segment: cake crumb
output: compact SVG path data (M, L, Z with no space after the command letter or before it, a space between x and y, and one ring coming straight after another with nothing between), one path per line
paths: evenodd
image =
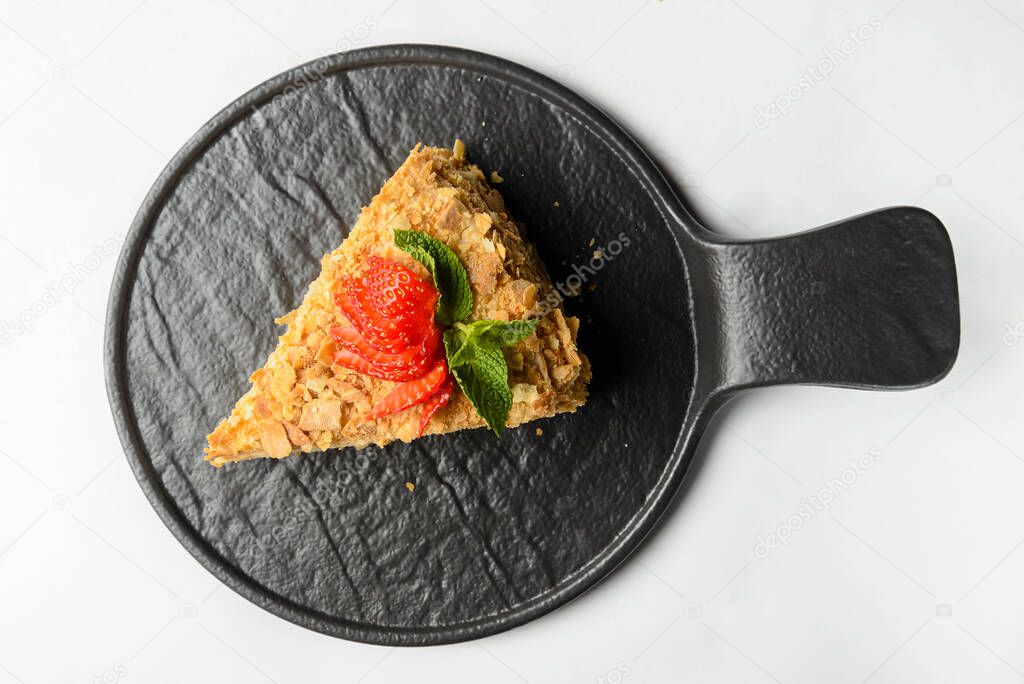
M603 255L602 250L598 249L593 252L593 258L598 259L603 259Z
M409 481L405 482L405 486L409 492L413 492L415 488L415 484Z
M555 207L559 207L560 205L559 201L557 200L556 199L553 203L554 208Z
M499 184L503 182L504 178L496 171L492 170L490 174L490 182L493 184Z
M539 437L543 435L543 429L539 427L535 429L535 435Z
M591 239L587 245L592 247L595 243L595 238L591 238Z

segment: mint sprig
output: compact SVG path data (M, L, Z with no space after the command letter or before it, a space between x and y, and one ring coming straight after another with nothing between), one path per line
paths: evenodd
M396 247L408 253L419 262L430 272L440 296L437 307L436 319L441 325L449 326L468 318L472 311L473 297L467 272L455 253L442 242L424 233L418 231L394 229L394 243Z
M472 314L473 296L467 272L457 256L445 244L422 232L396 229L394 233L395 245L412 256L430 272L440 296L436 316L437 323L448 327L443 337L449 369L474 408L496 436L500 436L507 422L512 403L512 396L508 381L508 370L502 348L516 344L535 333L538 320L521 320L511 321L483 320L463 323Z
M491 320L484 320L466 324L458 323L444 333L444 343L450 371L454 376L468 399L496 436L500 436L506 424L512 403L512 396L508 383L508 370L502 348L516 343L533 334L537 324L537 320L508 322Z

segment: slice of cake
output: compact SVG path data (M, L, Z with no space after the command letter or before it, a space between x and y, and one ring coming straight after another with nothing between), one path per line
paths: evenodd
M322 258L322 270L297 309L276 320L287 328L265 366L251 375L252 386L209 436L205 458L215 466L258 457L282 458L294 453L412 440L423 434L438 434L488 425L495 431L575 409L585 403L591 368L576 346L578 319L563 316L561 300L532 245L524 240L497 191L488 185L481 170L465 160L463 144L457 140L454 150L417 146L367 207L342 245Z

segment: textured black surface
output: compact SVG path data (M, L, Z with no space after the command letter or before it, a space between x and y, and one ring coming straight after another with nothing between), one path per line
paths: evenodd
M610 572L650 530L678 487L712 408L733 389L771 382L803 381L880 386L916 385L942 375L955 355L958 327L954 269L942 225L911 210L890 210L916 227L878 254L882 265L892 260L931 275L896 279L901 296L834 299L858 311L841 320L848 327L868 319L882 333L897 316L903 332L879 340L895 354L927 352L924 360L860 373L879 357L838 342L795 364L805 346L834 339L813 329L831 316L826 306L802 318L793 312L817 248L786 240L769 243L770 258L750 258L749 246L725 245L694 223L650 160L603 114L546 78L502 60L448 48L391 45L339 55L273 79L226 108L183 149L160 178L136 219L113 284L106 344L108 391L129 462L163 520L195 556L233 589L281 616L329 634L378 643L427 644L474 638L519 624L568 601ZM505 176L501 191L558 281L625 232L631 243L589 280L598 286L567 306L583 320L579 342L595 367L591 399L580 412L508 432L499 441L479 430L360 452L349 450L213 469L201 460L205 436L247 386L246 376L263 362L277 340L272 318L294 307L317 272L319 257L334 246L414 142L448 145L457 135L465 140L472 160ZM830 263L865 257L842 232L826 231ZM821 278L838 288L859 268L839 269ZM942 285L935 292L906 291L904 284ZM923 318L937 311L945 316L936 326ZM919 238L931 245L922 251L906 241ZM886 282L872 282L866 289L885 292ZM304 73L306 86L291 87Z
M811 383L864 388L912 388L933 382L947 373L956 357L959 341L959 313L956 275L951 244L942 224L928 211L912 207L896 207L855 217L820 229L778 239L733 243L716 240L686 253L704 263L692 269L702 274L706 288L715 291L719 312L714 316L716 357L719 363L721 385L731 389L781 383Z

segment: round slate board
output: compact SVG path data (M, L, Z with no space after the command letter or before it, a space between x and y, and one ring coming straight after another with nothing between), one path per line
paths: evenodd
M123 252L111 294L106 352L110 399L130 463L151 502L175 535L216 576L248 599L302 626L345 638L384 644L435 644L478 637L521 624L572 599L611 571L642 539L675 491L686 462L681 442L694 371L694 347L684 264L659 191L650 181L658 172L640 150L602 114L551 80L500 59L449 48L392 45L333 56L284 74L249 92L214 118L170 163L140 210ZM580 411L509 431L498 440L483 429L360 451L348 450L213 468L202 460L205 437L248 386L248 375L263 364L281 332L272 319L294 308L318 272L320 256L340 243L359 213L416 142L449 146L457 136L465 140L470 160L505 177L501 190L514 217L524 223L555 281L565 281L602 246L630 243L595 273L567 309L582 320L579 343L594 365L591 398Z

